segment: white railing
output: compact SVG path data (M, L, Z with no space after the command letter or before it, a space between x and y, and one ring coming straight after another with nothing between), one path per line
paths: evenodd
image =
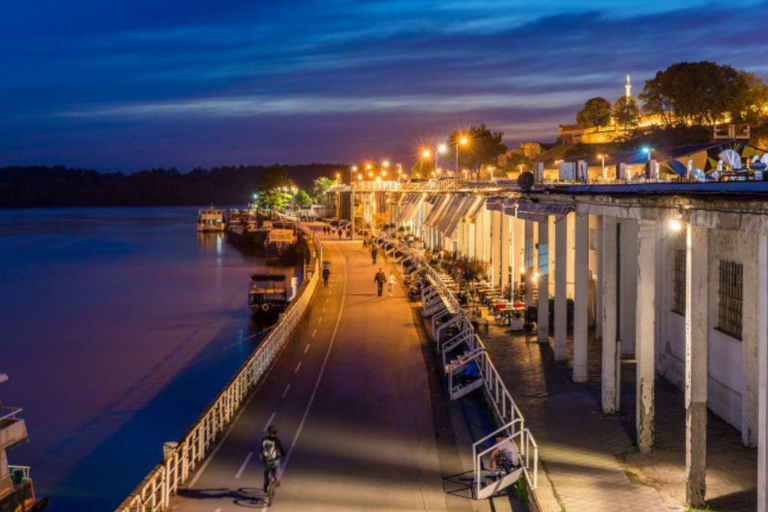
M7 407L5 408L0 408L0 421L7 420L16 420L18 414L23 411L21 408L13 407Z
M519 422L518 448L525 459L523 469L527 481L532 490L538 486L538 447L532 435L524 426L524 418L515 401L503 381L484 344L475 331L466 313L444 281L444 277L423 259L421 255L406 245L393 239L389 235L374 229L374 234L377 238L395 243L402 252L415 257L424 264L425 274L430 286L440 297L453 316L451 322L457 326L470 351L481 349L483 353L476 359L484 385L485 395L492 405L497 421L502 425ZM438 349L442 348L441 353L445 365L445 348L452 344L449 339L441 347L439 334L435 338Z
M322 247L310 229L297 223L297 228L304 233L310 246L310 269L296 295L277 325L266 337L219 394L208 406L177 443L168 443L164 448L164 460L155 467L119 507L116 512L157 512L167 510L170 504L170 499L189 478L191 473L202 463L235 417L250 393L266 373L291 336L306 310L318 283L322 258Z

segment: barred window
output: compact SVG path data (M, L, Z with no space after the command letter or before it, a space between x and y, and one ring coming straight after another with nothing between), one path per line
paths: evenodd
M685 316L686 298L686 250L674 250L674 269L673 282L672 311L681 315Z
M721 260L719 264L718 317L717 329L737 339L741 340L742 334L742 308L743 286L743 265L738 263Z

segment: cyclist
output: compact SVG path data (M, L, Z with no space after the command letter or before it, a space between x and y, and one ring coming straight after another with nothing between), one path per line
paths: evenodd
M284 451L280 440L277 436L277 429L271 424L267 430L268 435L262 439L261 446L261 457L265 466L263 491L267 493L270 480L270 473L274 472L276 483L279 485L277 478L280 465L280 461L284 455Z

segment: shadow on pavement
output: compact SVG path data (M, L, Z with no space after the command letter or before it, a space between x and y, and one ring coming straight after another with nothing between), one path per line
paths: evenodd
M259 488L240 488L235 490L224 488L214 488L210 489L179 489L178 496L193 499L231 499L233 504L243 507L250 508L262 508L267 506L266 499L266 495Z

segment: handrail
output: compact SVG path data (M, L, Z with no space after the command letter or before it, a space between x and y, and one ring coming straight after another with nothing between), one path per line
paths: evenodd
M17 415L22 412L22 408L14 407L5 407L0 409L0 421L9 419L16 420Z
M297 222L297 227L311 243L310 271L278 324L270 332L217 396L204 410L178 442L167 444L163 461L155 466L118 508L116 512L160 512L168 509L171 497L188 479L190 475L206 458L226 428L232 423L247 397L266 373L292 334L305 312L318 284L322 259L322 246L312 230Z

